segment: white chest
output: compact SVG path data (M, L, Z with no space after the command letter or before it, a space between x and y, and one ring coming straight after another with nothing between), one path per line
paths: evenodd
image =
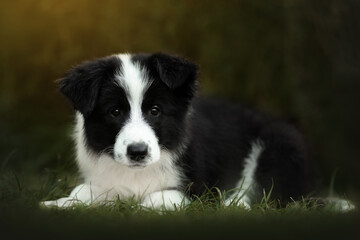
M99 187L105 192L110 191L122 197L126 198L134 196L137 197L141 197L153 192L159 191L171 188L177 188L181 183L181 177L178 170L171 161L167 162L167 159L162 159L162 161L158 162L143 169L131 169L114 161L111 157L104 155L97 159L78 159L80 170L85 180L85 183Z
M182 177L181 172L174 163L174 158L177 157L167 151L161 150L160 160L157 162L142 169L132 169L115 161L107 154L98 155L93 153L86 148L83 127L83 117L78 112L77 117L77 123L75 129L75 136L77 152L77 161L80 172L86 183L91 185L104 192L115 194L125 198L134 196L138 198L150 193L180 186Z

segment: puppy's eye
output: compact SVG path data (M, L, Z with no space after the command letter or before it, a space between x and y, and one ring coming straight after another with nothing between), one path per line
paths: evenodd
M121 114L121 110L119 108L116 108L112 109L110 113L113 117L117 117Z
M152 116L156 116L155 117L160 115L161 111L158 105L154 105L150 110L149 112Z

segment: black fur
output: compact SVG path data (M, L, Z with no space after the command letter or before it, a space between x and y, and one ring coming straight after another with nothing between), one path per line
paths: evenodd
M296 130L284 123L258 112L227 102L210 99L195 99L193 103L194 113L191 123L189 150L185 152L182 163L187 174L189 181L193 183L191 193L200 194L208 187L218 187L223 190L228 190L236 187L236 179L240 179L243 168L243 160L249 155L251 143L260 140L265 147L259 158L255 178L258 190L256 197L262 197L263 189L268 194L273 185L272 197L288 201L292 198L297 199L308 194L310 176L306 151L302 138Z
M264 144L265 148L259 158L255 178L260 194L264 188L268 193L273 185L273 197L288 201L292 198L297 199L308 193L308 166L306 150L301 136L294 128L261 113L241 107L236 104L215 100L195 97L196 90L197 66L186 60L176 57L163 54L143 55L134 55L132 61L136 62L146 69L153 82L145 94L142 109L145 119L155 131L161 146L171 151L177 152L186 145L186 149L180 156L177 163L183 170L185 177L183 187L192 184L190 193L200 195L208 187L218 187L222 190L228 190L234 188L240 179L243 168L243 161L248 155L251 149L251 142L260 141ZM85 129L88 146L96 152L111 152L117 134L128 118L130 109L125 93L114 81L114 75L121 70L121 61L114 56L86 63L72 70L60 83L60 89L72 102L75 109L83 113L85 120ZM161 105L161 115L157 117L148 114L153 105ZM115 118L110 112L116 107L121 108L121 115Z
M114 74L120 67L120 62L117 58L113 57L109 57L101 59L93 61L87 62L71 70L60 82L60 91L67 97L72 101L74 108L82 113L86 116L92 112L94 108L98 98L99 92L104 82L108 81L114 78Z

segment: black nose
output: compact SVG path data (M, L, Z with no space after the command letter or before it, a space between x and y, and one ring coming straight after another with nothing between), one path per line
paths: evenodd
M127 154L130 159L136 161L140 161L144 159L148 153L148 147L145 143L141 142L142 143L138 143L130 144L127 148Z

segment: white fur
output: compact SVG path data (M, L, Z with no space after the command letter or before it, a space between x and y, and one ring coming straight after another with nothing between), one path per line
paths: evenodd
M72 190L71 194L67 197L62 198L52 201L47 201L43 202L43 205L50 207L54 206L61 207L69 207L76 204L89 204L94 202L98 202L102 200L107 199L107 197L106 193L102 194L98 194L101 192L101 189L97 187L92 186L88 184L80 184Z
M142 105L143 97L151 82L147 75L147 71L138 64L131 62L131 56L126 54L118 55L122 63L122 71L116 75L117 85L121 86L125 91L130 107L130 117L129 119L122 128L117 137L114 147L115 160L122 164L130 166L134 163L130 160L126 155L128 145L143 142L148 145L148 155L143 163L144 167L146 165L152 164L160 160L160 149L156 135L152 128L144 121L141 107Z
M164 191L160 191L152 193L146 196L145 197L141 205L148 208L152 208L159 209L163 208L167 210L175 210L185 206L190 203L189 199L181 192L177 190L166 190Z
M100 201L113 200L117 198L126 199L132 197L142 201L150 194L172 188L180 187L182 175L174 163L174 161L177 156L167 151L163 150L161 152L159 161L148 166L142 169L132 169L127 166L114 161L112 157L105 153L99 155L94 153L85 145L84 126L84 119L81 113L77 112L76 117L75 135L77 151L77 161L80 172L84 179L84 183L75 188L72 192L69 197L60 199L54 201L42 202L46 206L69 207L77 203L88 204L95 203ZM178 204L178 201L175 201L173 195L167 193L163 196L171 199L164 202L169 206L168 202ZM149 200L144 202L145 206L149 206ZM154 206L158 207L160 205L156 204ZM159 201L155 199L157 204Z
M257 165L257 161L260 155L263 150L263 144L259 141L257 141L252 144L251 150L248 156L244 161L244 168L242 173L242 177L238 183L236 189L235 193L234 193L225 201L225 205L236 204L236 205L245 207L246 209L250 209L251 201L249 194L251 193L254 182L254 174L256 170Z
M155 163L160 160L160 149L156 135L154 131L144 120L141 108L143 97L151 82L147 75L147 71L138 64L131 61L131 55L125 54L119 54L118 56L122 63L122 70L116 76L117 85L124 89L130 106L130 117L117 136L114 149L115 160L122 164L130 166L134 163L127 157L126 153L128 145L142 142L148 145L148 155L143 162L143 166Z
M330 208L331 206L333 210L341 212L347 212L352 211L356 209L356 206L351 202L349 200L335 197L329 197L325 200L330 204Z

